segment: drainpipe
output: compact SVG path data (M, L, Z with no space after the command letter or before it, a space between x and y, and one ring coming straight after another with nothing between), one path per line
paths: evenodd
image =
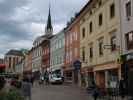
M123 36L122 25L122 16L121 18L122 14L121 12L122 8L121 5L122 7L121 2L123 1L119 0L119 9L120 21L120 53L123 54L123 44L122 40Z
M121 8L122 4L121 6L122 2L123 1L119 0L119 9L120 21L120 54L123 54L123 42L122 41L123 37L122 24L122 12L121 14L122 6ZM119 79L121 79L121 66L120 64L119 71Z

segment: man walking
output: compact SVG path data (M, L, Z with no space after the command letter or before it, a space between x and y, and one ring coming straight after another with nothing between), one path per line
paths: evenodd
M27 100L31 100L31 83L30 83L28 78L24 78L22 84L22 91L23 95L26 99Z
M126 84L125 83L123 78L122 78L119 83L119 93L122 99L126 98L125 97Z
M45 79L45 82L47 86L49 83L49 73L46 71L44 75Z

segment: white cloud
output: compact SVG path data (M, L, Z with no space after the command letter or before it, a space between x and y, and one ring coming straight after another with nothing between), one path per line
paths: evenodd
M58 32L63 29L65 25L68 20L70 20L71 17L74 16L75 12L78 12L88 0L4 0L0 0L0 43L0 57L3 57L3 54L7 52L7 50L11 49L20 48L30 48L32 45L33 40L38 36L44 34L45 25L47 20L49 5L49 1L51 2L51 8L52 22L54 30L54 34Z

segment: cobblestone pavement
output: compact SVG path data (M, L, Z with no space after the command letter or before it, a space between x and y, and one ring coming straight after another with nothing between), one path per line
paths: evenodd
M32 92L32 100L92 100L88 95L85 90L82 89L74 86L68 85L51 85L47 86L43 85L45 86L39 86L33 87Z

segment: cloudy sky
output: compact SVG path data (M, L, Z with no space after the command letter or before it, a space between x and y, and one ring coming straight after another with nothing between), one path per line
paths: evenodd
M70 17L74 15L74 13L79 11L86 3L89 0L0 0L0 57L4 57L3 56L8 50L13 49L18 49L25 48L30 49L32 46L33 41L36 37L41 35L44 34L45 25L47 20L48 13L49 1L51 4L51 9L52 21L54 29L54 33L56 33L62 29L66 24L66 23L70 18Z

